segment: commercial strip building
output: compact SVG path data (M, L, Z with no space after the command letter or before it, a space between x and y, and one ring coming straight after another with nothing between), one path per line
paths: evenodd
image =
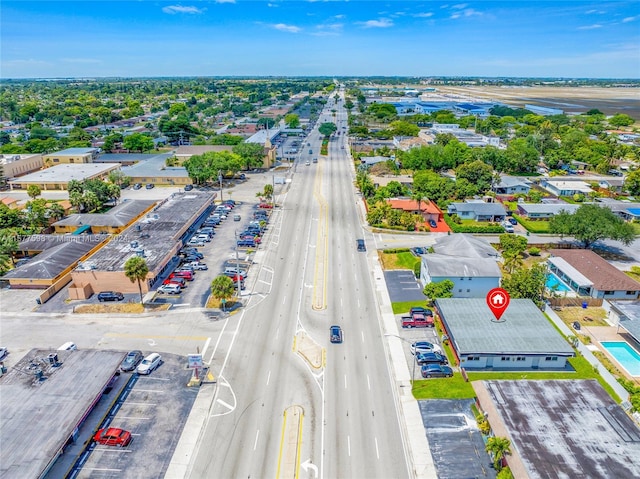
M3 400L0 415L0 429L2 433L0 469L0 478L43 478L67 445L75 440L79 428L112 380L125 354L121 352L92 350L60 351L34 349L28 353L0 379L0 396Z
M595 380L504 380L500 381L476 381L472 383L481 411L486 414L495 436L505 437L511 441L511 453L505 458L515 478L577 478L604 479L640 477L640 429L623 410Z
M86 163L84 164L61 164L8 181L11 189L20 188L25 189L31 185L37 185L43 190L66 190L69 182L73 180L81 181L91 179L105 179L111 171L121 168L119 164L108 164Z
M446 298L435 300L435 307L453 347L454 353L461 367L470 370L511 370L522 371L545 370L564 370L568 367L567 359L575 355L573 348L556 330L530 299L512 299L500 321L496 321L484 298Z
M45 165L41 154L16 154L12 155L4 154L0 154L0 164L2 168L2 176L8 179L27 174L40 169Z
M547 262L550 271L560 278L565 284L579 295L610 300L622 299L631 300L640 298L640 284L609 263L593 251L584 249L555 249L550 251L551 255Z
M146 280L140 282L143 293L148 292L165 272L186 240L195 229L195 225L207 215L212 207L215 195L203 192L193 191L174 193L117 236L112 236L106 244L83 262L72 272L72 283L69 288L70 299L85 299L97 292L105 290L116 290L125 293L138 293L138 285L130 281L124 274L124 265L129 258L136 256L144 258L149 270Z
M55 233L59 234L83 232L94 234L117 234L121 232L128 226L146 213L156 204L156 200L125 200L120 203L105 213L100 213L74 214L52 224Z
M135 183L159 185L169 185L182 186L193 183L184 167L168 167L165 161L173 156L171 153L166 154L159 154L130 166L126 166L122 168L123 174L130 178L131 183Z

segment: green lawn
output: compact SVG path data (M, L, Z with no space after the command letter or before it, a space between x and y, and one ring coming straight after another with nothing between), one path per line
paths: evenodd
M401 253L397 253L397 265L404 269L409 269L413 271L415 267L415 265L421 263L421 258L414 255L410 252L403 252Z
M417 306L422 307L426 307L426 298L422 301L418 301L398 302L392 303L392 309L394 314L399 314L408 313L411 307Z
M526 219L518 215L513 215L513 217L531 233L549 233L549 220L538 220L534 221Z
M640 235L640 223L636 223L632 222L633 223L630 223L634 229L636 234L639 235Z
M464 381L460 373L454 373L453 378L437 378L421 380L416 380L413 391L415 399L465 399L474 398L475 394L470 383Z

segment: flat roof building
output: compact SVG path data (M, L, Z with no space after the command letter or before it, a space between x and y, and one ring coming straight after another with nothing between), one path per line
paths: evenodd
M43 155L44 164L48 167L66 163L76 164L81 163L92 163L97 157L100 151L100 148L69 148L60 151Z
M124 274L124 265L129 258L139 256L144 258L149 270L146 281L141 282L142 291L146 293L153 287L190 234L195 230L194 224L203 219L212 207L215 195L197 191L174 193L118 235L113 237L100 249L80 264L72 273L73 284L68 288L71 299L84 299L99 291L112 290L128 293L138 292L138 285L130 281Z
M94 404L98 401L116 372L125 352L90 350L60 351L33 349L0 379L0 396L2 400L0 411L0 430L2 434L0 445L0 478L40 478L44 477L66 445L74 436ZM57 354L60 365L50 364L49 354Z
M37 185L43 190L65 190L69 182L73 180L81 181L91 179L101 178L102 179L107 177L109 172L120 168L119 164L105 164L88 163L84 164L61 164L8 181L12 190L17 187L25 189L30 185Z
M535 479L550 478L578 478L603 479L640 477L640 429L626 413L595 380L498 380L492 381L476 381L472 383L482 412L486 414L494 433L511 441L511 453L505 457L514 477Z
M85 226L89 226L89 229L92 234L104 233L109 234L116 234L122 231L135 220L139 218L152 208L156 202L155 200L124 200L105 213L96 213L74 214L52 224L55 232L59 234L72 233Z
M168 167L165 161L173 155L169 154L160 154L139 162L134 165L123 167L122 171L124 175L130 177L132 183L151 184L178 185L180 186L193 183L184 167Z
M2 174L4 178L12 178L24 175L40 169L45 165L41 154L16 154L12 155L6 154L0 154L0 164L2 167Z
M461 367L471 370L516 370L521 371L546 369L561 370L567 368L567 359L575 355L573 348L555 329L536 305L530 299L511 299L510 304L498 323L487 305L485 298L445 298L435 300L435 306Z

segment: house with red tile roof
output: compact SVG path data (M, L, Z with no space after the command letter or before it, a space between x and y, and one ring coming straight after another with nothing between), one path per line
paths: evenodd
M401 211L419 215L424 219L424 222L428 224L430 220L436 221L436 227L430 227L431 231L446 232L450 231L443 218L443 214L436 204L427 199L422 200L418 206L418 201L407 198L394 198L386 200L392 209L396 209Z

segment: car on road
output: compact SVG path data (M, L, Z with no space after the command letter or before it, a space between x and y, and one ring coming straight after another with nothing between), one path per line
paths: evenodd
M337 325L333 325L331 326L330 327L330 342L333 343L342 343L343 341L343 333L341 327Z
M410 348L411 354L419 353L436 352L442 352L441 347L430 342L426 341L417 341L412 343Z
M0 347L0 361L2 361L8 354L8 349L5 347Z
M310 165L310 161L308 159L305 164L307 166L309 166Z
M97 431L93 438L94 441L102 445L125 447L131 442L132 437L130 432L119 428L113 428L104 428Z
M145 188L148 189L153 189L155 185L151 183L147 183L149 184L146 184Z
M240 221L241 219L241 215L237 214L236 213L233 217L233 220L236 221Z
M144 359L143 353L139 350L134 350L129 352L122 362L120 366L120 371L127 372L135 370L140 363Z
M151 373L154 370L160 365L162 360L160 354L156 353L152 353L145 357L136 370L138 374L147 375Z
M362 252L366 252L366 245L364 239L357 239L356 241L357 247L357 251Z
M193 190L193 185L191 184L187 184L186 186L185 184L184 191L189 191Z
M429 221L429 226L432 228L437 228L437 224L435 220L431 219Z
M133 189L136 190L138 190L142 188L142 184L141 183L137 183L133 185Z
M157 291L162 294L180 294L181 292L181 287L177 284L171 284L171 282L168 284L166 284L159 287Z
M107 301L121 301L125 298L124 297L123 293L119 292L109 291L105 291L98 293L98 299L100 302Z
M451 367L445 365L437 364L426 364L421 367L421 374L423 378L442 377L453 377L453 371Z
M416 354L416 360L419 365L428 364L448 364L448 359L443 355L437 352L429 352L425 353L420 353Z

